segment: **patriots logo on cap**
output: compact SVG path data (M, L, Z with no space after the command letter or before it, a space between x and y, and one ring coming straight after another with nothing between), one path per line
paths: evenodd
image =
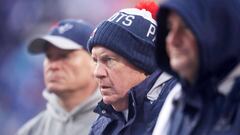
M69 30L73 28L73 25L68 23L67 23L63 25L58 28L58 32L61 34L62 34Z

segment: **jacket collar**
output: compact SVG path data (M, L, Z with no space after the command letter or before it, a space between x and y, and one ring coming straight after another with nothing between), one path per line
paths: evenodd
M147 98L152 101L157 100L158 97L161 92L162 89L159 87L164 86L162 85L173 77L165 72L162 72L161 74L155 82L153 86L147 94Z
M94 112L100 114L98 115L102 115L104 116L112 119L112 120L116 119L120 119L124 121L125 121L125 119L122 113L123 112L119 112L115 111L111 105L108 105L103 102L103 100L101 100L98 104L96 108L95 107Z
M132 101L136 102L136 104L137 106L142 104L144 101L144 99L148 93L154 85L159 76L162 72L159 70L158 70L153 73L147 78L138 85L132 88L129 92L129 93L134 100ZM154 86L156 87L159 85Z

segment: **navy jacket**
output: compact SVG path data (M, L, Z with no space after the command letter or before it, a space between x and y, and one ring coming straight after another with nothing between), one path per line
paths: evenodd
M179 77L170 67L168 58L165 47L165 40L168 32L167 27L167 17L170 9L176 11L181 17L187 26L194 34L196 38L199 52L199 68L195 82L191 85L184 80L180 78L183 89L181 97L177 101L173 101L175 106L171 118L169 135L240 135L240 93L240 86L239 79L235 78L234 77L232 86L227 94L220 92L218 87L239 63L240 41L240 0L165 0L160 6L160 10L158 14L157 43L157 55L159 66L166 71L179 79Z
M129 110L128 118L127 122L124 117L122 112L117 112L113 109L111 105L106 105L101 101L94 111L100 115L96 121L93 125L91 130L90 135L127 135L147 135L151 134L155 125L158 114L164 102L166 97L170 91L176 84L176 80L171 78L160 85L162 89L158 96L156 100L152 101L146 97L147 95L150 89L151 89L161 73L160 71L153 72L153 74L138 85L132 88L129 92L129 103L128 112Z

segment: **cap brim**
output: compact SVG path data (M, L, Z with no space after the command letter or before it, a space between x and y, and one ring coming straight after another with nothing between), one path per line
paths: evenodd
M83 47L75 42L64 37L51 35L46 35L46 36L39 38L36 39L31 42L28 48L28 51L33 54L37 54L45 52L46 44L47 46L49 42L51 44L58 48L65 50L71 50L82 49Z

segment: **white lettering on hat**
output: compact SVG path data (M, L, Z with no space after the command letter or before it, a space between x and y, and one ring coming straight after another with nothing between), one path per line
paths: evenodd
M119 12L117 13L116 13L111 17L107 20L111 22L116 22L116 23L120 22L124 25L127 26L131 26L131 25L133 21L131 20L135 19L135 16L131 15L124 14L124 13Z
M67 31L73 28L73 25L71 24L67 24L69 23L65 24L59 27L58 30L60 34L62 34Z
M136 19L134 18L136 17L132 15L128 15L125 19L126 20L122 22L123 24L123 25L127 26L131 26L132 22L132 20Z
M151 23L146 36L149 37L151 34L152 36L153 34L154 38L151 40L154 41L155 39L155 38L154 34L155 36L156 28L153 24L152 25Z
M116 20L116 18L119 14L119 12L116 13L109 18L108 21L110 21L110 22L114 20L115 18Z
M120 15L116 21L117 22L119 22L122 18L128 16L125 14L120 13L119 15Z

